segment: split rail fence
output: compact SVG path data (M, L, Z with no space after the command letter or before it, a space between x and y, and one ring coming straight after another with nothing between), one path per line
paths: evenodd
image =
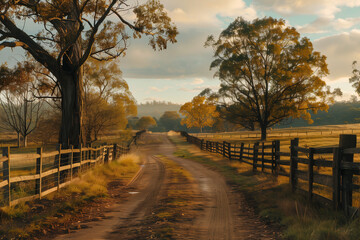
M126 145L120 145L116 144L99 146L95 148L89 147L75 149L72 147L69 149L62 149L60 144L57 151L49 152L44 153L42 148L37 148L37 154L11 154L10 147L2 147L2 156L0 155L0 182L0 206L11 206L25 201L29 201L37 198L41 198L67 185L81 174L98 165L113 161L122 155L126 154L130 151L131 147L141 136L146 131L139 131L132 139L130 143Z
M197 145L202 150L219 154L231 160L239 161L252 166L253 171L260 171L270 173L275 175L288 177L293 191L297 191L305 193L310 201L315 200L320 201L331 206L335 209L343 209L347 215L351 215L358 214L358 209L360 202L360 162L354 162L354 156L356 160L360 159L360 148L356 148L356 135L348 134L342 134L339 138L339 146L335 147L320 148L304 147L299 146L299 137L291 140L290 149L281 149L281 142L277 140L269 142L257 142L253 144L235 144L224 141L222 142L208 141L192 136L185 132L181 132L182 136L186 137L187 142ZM352 199L356 196L356 204Z

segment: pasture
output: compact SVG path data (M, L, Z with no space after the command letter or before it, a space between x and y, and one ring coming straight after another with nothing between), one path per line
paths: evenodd
M279 184L291 182L291 168L290 166L291 140L295 138L299 138L299 150L296 162L297 168L295 171L297 186L300 190L308 191L311 184L311 192L327 199L333 200L335 191L333 186L334 172L333 162L334 158L333 148L339 147L339 138L340 134L357 134L357 146L359 148L360 124L350 124L348 125L336 125L301 128L276 129L268 132L268 139L264 142L260 142L260 132L246 132L214 133L192 134L191 135L203 140L203 150L207 150L213 152L221 152L221 150L209 149L210 142L218 142L218 146L229 144L229 152L234 155L228 158L238 160L241 162L244 160L251 164L255 161L258 167L258 171L270 173L268 169L264 168L264 155L266 167L266 161L275 161L278 167L277 180ZM352 207L360 207L360 193L357 187L360 183L360 176L355 171L352 180ZM275 153L273 148L275 139L279 141L280 145L279 154ZM356 152L352 154L355 164L360 163L360 155ZM309 161L313 161L313 166L309 167ZM271 167L271 174L275 170ZM279 156L279 159L275 159L275 156ZM269 147L264 149L264 145ZM314 149L313 153L309 149ZM310 175L315 175L315 179ZM241 153L241 157L237 156ZM311 176L312 180L309 180Z

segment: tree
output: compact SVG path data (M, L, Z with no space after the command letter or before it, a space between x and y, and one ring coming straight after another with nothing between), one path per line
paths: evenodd
M219 115L219 114L216 110L216 106L206 101L206 97L202 96L197 96L193 98L191 102L188 102L181 106L180 110L181 111L179 112L186 116L181 120L181 124L184 125L184 124L189 128L195 127L200 128L200 132L202 132L202 129L207 126L211 127L215 122L215 117L216 119Z
M18 135L17 142L20 147L20 134L23 139L23 146L26 147L28 135L32 133L37 128L41 113L42 102L32 96L32 84L33 78L32 73L33 67L28 63L26 62L21 64L20 63L14 68L9 71L13 74L8 78L15 79L14 82L21 83L20 85L14 85L6 88L0 96L0 104L4 113L0 117L0 127L6 129L15 131Z
M113 61L108 61L106 62L94 60L89 60L84 67L84 111L84 128L85 140L87 144L90 144L98 139L98 135L102 132L111 128L124 129L127 124L127 118L128 116L137 114L136 102L132 95L126 82L121 76L121 72L117 64Z
M179 130L180 128L181 117L180 116L176 111L165 111L159 120L160 125L161 125L167 130L165 131L174 130Z
M225 117L230 121L252 130L257 124L261 129L261 139L266 140L266 129L290 117L295 118L303 118L311 122L310 110L315 113L319 110L327 110L328 104L334 101L334 96L342 92L338 88L333 93L322 79L328 72L325 56L314 50L311 41L307 38L301 38L295 28L285 26L285 20L277 20L269 17L249 22L239 17L222 32L216 41L213 36L209 36L205 46L213 46L215 59L211 64L210 68L217 68L215 76L220 78L221 86L216 95Z
M352 83L353 88L354 87L357 94L360 95L360 71L357 67L357 61L354 61L353 64L353 75L350 77L349 82Z
M83 96L82 66L90 57L102 60L108 60L123 55L126 51L129 30L133 32L133 37L138 38L145 34L150 37L150 45L155 49L161 50L166 48L168 42L176 43L177 30L166 13L162 4L157 0L150 0L144 4L140 5L129 0L65 0L61 1L55 0L20 0L18 1L1 1L0 9L0 50L7 47L20 47L28 53L48 71L59 90L61 97L62 120L59 141L66 149L70 145L77 147L81 144L82 128ZM34 25L30 28L26 28L28 23ZM129 19L134 19L134 23L130 23ZM128 14L132 9L134 14ZM35 29L40 31L34 34Z
M155 119L150 116L144 116L142 117L141 117L138 121L136 125L139 130L147 129L152 126L156 126L156 122Z

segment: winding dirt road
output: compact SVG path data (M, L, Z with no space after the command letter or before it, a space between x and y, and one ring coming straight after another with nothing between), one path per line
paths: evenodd
M105 215L105 219L97 222L88 223L86 229L81 229L73 233L58 236L56 239L60 240L67 239L87 240L94 239L128 239L127 235L132 228L138 225L148 216L152 214L152 209L157 203L160 195L164 193L163 187L167 177L165 166L154 156L159 155L165 156L180 165L192 175L194 179L192 186L197 195L195 196L202 206L193 222L190 229L181 234L177 239L212 239L216 240L229 239L275 239L271 231L263 224L259 220L246 206L240 193L235 193L227 186L223 177L219 174L193 161L176 157L173 154L175 147L168 139L166 134L145 134L143 141L147 143L141 146L137 150L146 160L140 172L128 186L128 190L131 195L126 201L118 205L112 207ZM132 236L131 239L142 239Z

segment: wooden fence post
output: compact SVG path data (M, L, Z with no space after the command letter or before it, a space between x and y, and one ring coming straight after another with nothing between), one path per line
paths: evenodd
M257 143L254 143L253 148L253 171L257 171L257 164L258 152L259 142L255 142Z
M261 157L262 161L262 164L261 167L262 165L261 169L263 173L264 171L264 158L265 144L266 143L262 142L262 159Z
M352 205L352 190L353 178L353 174L351 170L343 170L342 173L342 187L343 191L342 198L342 203L345 214L349 215L350 213L350 208ZM339 143L339 147L343 149L350 148L355 148L356 146L356 135L346 134L341 134L340 136ZM353 159L354 155L352 154L343 154L342 156L342 160L340 161L349 162L353 162Z
M272 168L277 175L279 170L278 168L278 164L280 160L280 142L279 140L275 140L274 142L273 140L273 154L272 154L273 156L272 161L273 159L273 164Z
M294 148L297 147L298 147L299 142L299 138L294 138L296 139L291 140L291 144L290 149L291 147L290 154L290 182L292 189L292 191L295 191L297 187L297 178L296 173L298 165L297 163L298 151Z
M201 139L200 145L200 149L203 150L204 139Z
M308 200L311 201L313 196L313 180L314 176L313 172L314 160L314 148L310 148L309 151L309 156L308 173Z
M72 144L71 146L70 161L70 181L72 181L73 177L73 162L74 148Z
M113 161L116 160L117 156L117 147L118 149L116 142L113 146Z
M333 153L333 175L332 173L333 179L333 204L334 210L338 210L341 206L341 201L340 203L341 197L341 169L340 169L342 157L342 149L340 148L334 148Z
M107 146L106 148L105 152L106 150L105 157L105 162L107 163L109 160L109 149Z
M10 168L11 164L10 155L10 147L4 147L2 150L2 154L3 156L8 158L8 160L3 162L3 178L4 182L6 180L8 181L8 185L7 192L5 189L4 194L4 200L7 201L8 201L8 205L11 206L11 192L10 173Z
M58 169L57 184L57 190L61 189L60 188L60 175L61 159L61 150L62 146L60 143L58 146L58 166L57 164Z
M231 143L228 143L228 157L231 161L232 156L231 147Z
M226 151L225 149L226 143L226 141L223 141L223 146L222 150L223 150L222 154L225 158L226 155Z
M42 162L42 154L43 150L41 146L40 148L37 148L37 154L41 155L40 156L40 157L36 159L36 174L40 175L39 176L39 179L36 179L35 188L35 194L39 194L39 197L41 200L42 196Z
M80 161L79 173L83 172L82 171L82 144L80 144L79 147L79 163Z
M242 161L244 148L244 143L241 143L240 153L239 160Z

